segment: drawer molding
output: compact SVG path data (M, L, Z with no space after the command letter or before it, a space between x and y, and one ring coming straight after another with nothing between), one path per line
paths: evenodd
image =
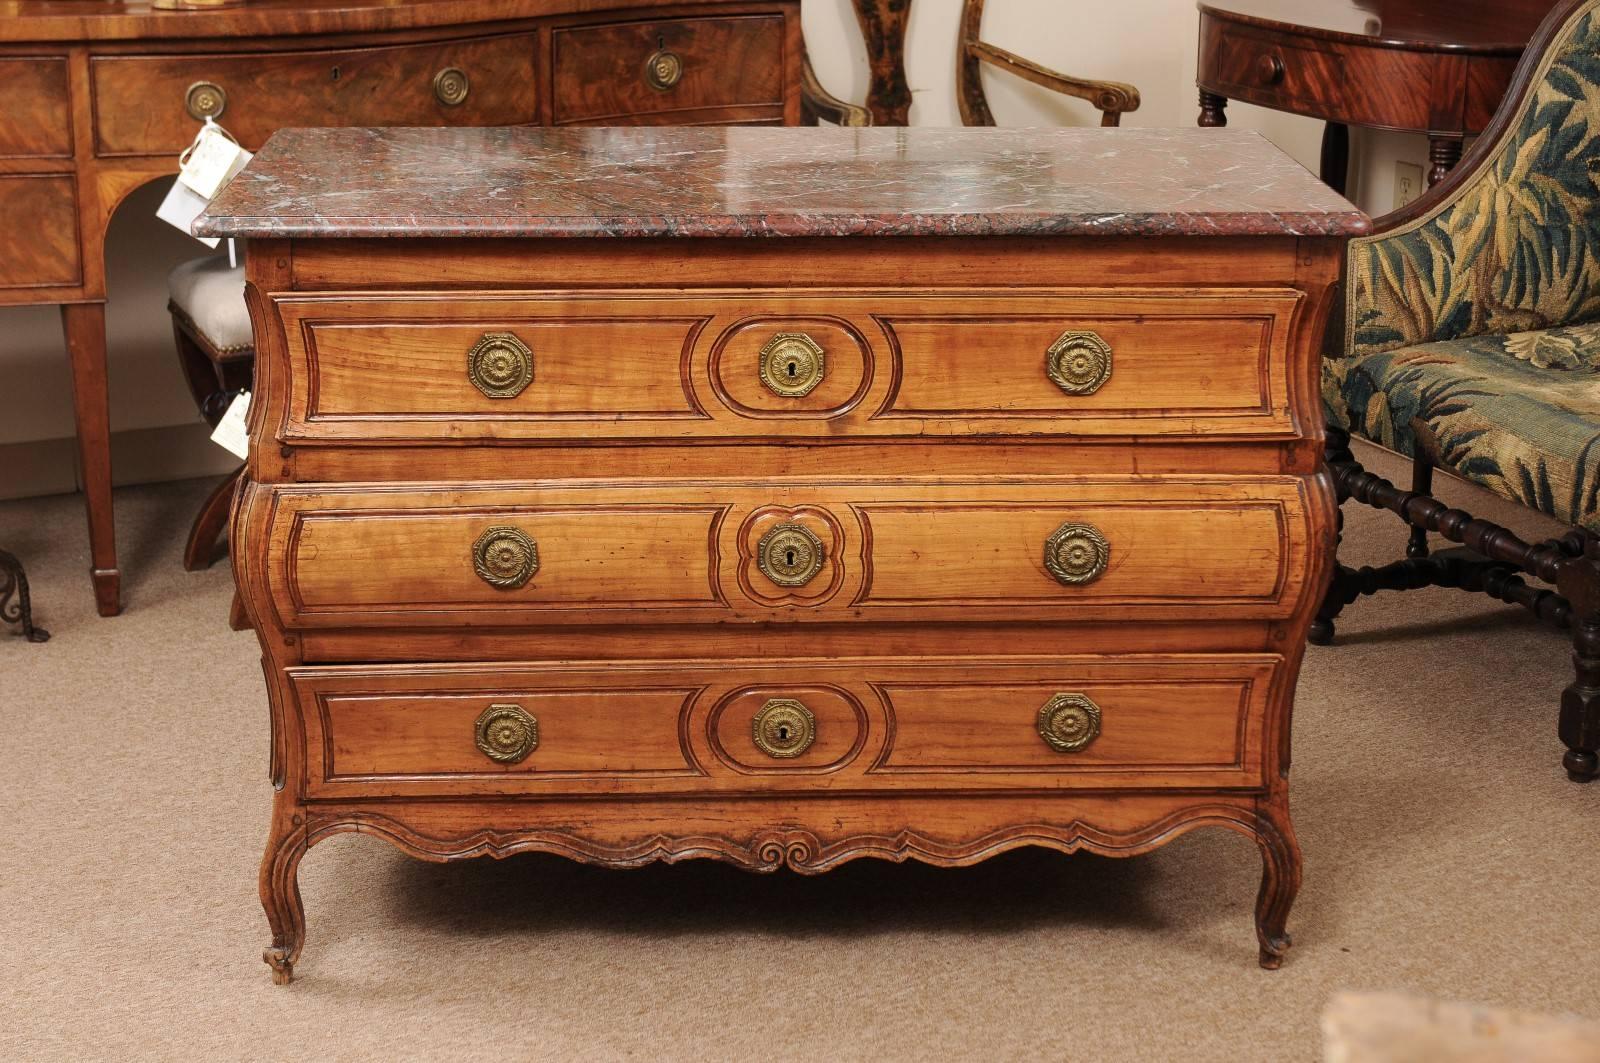
M309 749L319 752L304 782L311 799L525 796L580 799L622 793L657 795L784 793L804 795L852 793L1161 791L1186 788L1261 790L1265 785L1276 680L1286 671L1283 657L1269 654L816 658L797 645L793 657L451 665L305 666L288 669ZM1101 734L1076 753L1056 753L1038 733L1039 708L1064 691L1093 699L1102 712ZM496 763L476 746L476 725L485 712L508 704L538 719L538 748L518 764ZM795 757L774 758L761 750L753 735L754 718L772 701L798 701L814 718L815 740Z

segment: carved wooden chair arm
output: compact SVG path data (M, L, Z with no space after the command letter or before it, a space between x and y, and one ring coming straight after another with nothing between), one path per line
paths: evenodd
M958 70L958 99L963 122L967 125L993 126L995 122L987 103L980 79L979 62L986 62L1025 80L1056 92L1091 102L1102 114L1101 126L1119 126L1121 114L1139 109L1141 101L1138 89L1130 84L1115 81L1075 78L1049 69L997 46L978 40L970 40L964 44Z
M871 113L865 108L842 100L829 93L821 84L807 55L804 61L802 71L802 107L804 124L816 125L820 119L840 126L851 127L865 127L873 124Z

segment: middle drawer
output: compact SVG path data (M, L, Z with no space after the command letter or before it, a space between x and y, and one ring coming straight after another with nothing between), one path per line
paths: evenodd
M270 305L282 321L289 359L289 395L277 434L285 441L367 443L551 440L897 437L1008 435L1296 438L1294 410L1316 400L1294 395L1282 366L1303 297L1291 289L1129 289L988 292L583 294L359 296L353 295L278 296Z
M1123 481L783 484L722 483L426 489L372 487L271 489L266 575L276 611L288 627L471 626L758 621L1114 619L1121 618L1261 619L1286 617L1305 594L1310 533L1306 484L1297 477L1270 477L1243 481L1199 478Z

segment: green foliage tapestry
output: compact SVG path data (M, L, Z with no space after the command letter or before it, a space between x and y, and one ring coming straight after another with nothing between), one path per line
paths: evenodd
M1403 454L1415 454L1419 428L1436 447L1440 466L1531 507L1600 533L1600 322L1600 266L1600 0L1571 18L1545 56L1528 95L1495 153L1452 198L1407 226L1350 243L1344 356L1324 363L1324 396L1331 421Z
M1600 161L1600 21L1592 4L1570 22L1546 56L1542 73L1495 158L1452 201L1401 230L1352 242L1349 255L1350 293L1346 350L1355 356L1414 344L1477 335L1528 331L1578 323L1600 316L1600 213L1596 197Z
M1532 508L1600 533L1600 322L1559 329L1475 337L1390 349L1325 363L1325 398L1332 420L1396 452L1414 455L1418 444L1414 425L1421 425L1435 446L1439 466Z

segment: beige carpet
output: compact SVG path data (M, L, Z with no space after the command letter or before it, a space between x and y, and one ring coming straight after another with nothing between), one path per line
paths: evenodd
M1297 942L1281 972L1258 970L1250 914L1260 866L1254 845L1226 831L1199 832L1133 861L1024 851L961 872L860 861L823 877L754 876L706 861L629 873L594 870L539 855L442 867L414 861L373 840L346 835L319 846L301 868L309 941L293 987L275 988L258 957L268 932L256 899L256 871L269 811L264 694L253 636L225 628L231 581L224 565L192 576L179 566L181 539L207 485L199 482L118 492L128 611L116 620L93 616L81 508L73 496L0 505L0 544L25 557L51 643L37 646L0 634L0 919L5 931L0 1059L700 1059L855 1058L1305 1060L1319 1055L1318 1013L1336 989L1396 989L1519 1008L1599 1015L1600 786L1576 787L1561 773L1553 718L1568 648L1514 609L1445 590L1363 600L1348 612L1338 648L1311 650L1299 693L1293 806L1306 859L1305 885L1290 923ZM1348 517L1349 558L1370 563L1397 556L1404 535L1392 519L1362 508ZM1444 496L1501 520L1514 511L1456 484Z

